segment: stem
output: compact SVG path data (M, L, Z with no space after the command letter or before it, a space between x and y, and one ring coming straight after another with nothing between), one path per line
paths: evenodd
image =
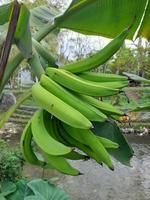
M6 69L10 69L5 71L8 71L6 72L5 72L3 77L0 89L0 93L1 93L5 85L9 79L12 73L22 61L24 58L21 53L18 53L13 59L13 60L8 63L6 67ZM47 27L43 29L37 33L35 34L34 39L38 40L36 41L41 41L43 38L57 27L56 25L51 25L53 26Z
M21 5L15 0L14 3L13 9L9 25L7 34L6 38L6 42L5 40L1 53L0 62L0 84L1 84L3 77L6 67L8 59L10 53L11 47L13 41L14 35L20 12Z
M44 59L48 61L48 65L53 66L58 66L55 64L55 60L54 57L47 51L49 50L47 50L38 42L34 39L32 39L32 42L34 46L37 51Z
M53 25L45 27L45 28L35 34L34 39L38 41L40 41L45 37L51 32L55 29L57 28L57 24L53 24Z
M31 67L31 68L34 72L38 79L40 79L41 75L45 73L45 72L40 62L39 56L36 51L35 51L32 56L32 58L28 59L28 62Z

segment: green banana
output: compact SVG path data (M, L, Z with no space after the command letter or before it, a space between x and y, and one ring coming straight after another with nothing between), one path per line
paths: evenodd
M45 89L38 83L32 86L32 95L36 103L42 108L46 110L53 115L62 121L74 127L84 129L88 129L93 126L92 125L90 121L83 115L72 107L67 104L54 95L49 92Z
M111 160L108 153L101 142L98 139L93 133L92 131L88 130L83 130L74 128L65 124L63 124L63 126L67 132L68 133L74 138L78 141L84 144L89 146L97 155L101 160L103 162L112 170L114 170L114 168Z
M101 82L108 82L123 81L128 81L128 77L114 74L109 74L97 72L85 72L77 75L80 76L80 77L90 81Z
M102 162L98 155L94 153L90 147L81 143L75 139L66 131L62 125L59 125L60 134L62 135L62 136L68 143L71 147L76 147L80 150L82 151L90 157L94 159L97 163L102 164Z
M94 83L98 86L102 86L107 88L116 89L120 89L128 86L129 82L127 81L116 81L114 82L93 82ZM91 82L92 81L89 81L90 84ZM86 81L88 82L88 80Z
M115 38L106 46L101 50L99 51L95 54L89 57L73 63L72 64L68 64L64 66L62 66L62 68L73 73L78 73L90 70L95 68L98 67L103 64L111 58L119 49L122 45L124 41L128 34L129 30L130 29L125 29L120 35Z
M71 166L64 157L58 156L54 156L47 154L45 154L45 156L47 160L47 162L51 165L57 170L62 173L74 176L81 175L81 173L76 169Z
M86 155L84 155L78 152L73 150L73 151L65 155L64 154L64 158L71 160L85 160L83 161L90 159L90 157Z
M54 136L56 140L57 140L63 144L66 144L64 145L69 146L67 142L65 141L63 137L62 138L59 132L57 119L54 117L53 116L52 122L54 133L55 136ZM74 151L69 152L69 153L64 155L64 159L65 158L72 160L88 160L86 159L90 158L85 155L79 153L73 150Z
M76 92L79 93L92 96L101 96L101 97L113 95L117 94L119 91L120 90L108 88L96 83L97 82L88 81L77 76L71 73L61 69L48 68L47 67L46 72L50 78L51 78L55 81L67 88Z
M66 146L68 146L68 143L65 143L65 140L62 139L56 130L56 127L54 127L54 119L55 117L53 116L45 110L43 110L43 119L44 125L47 131L54 139L63 144ZM66 153L64 156L67 155ZM70 151L69 153L71 153Z
M43 87L54 95L56 96L66 103L73 107L80 112L86 117L90 120L93 121L105 121L107 118L107 116L105 115L97 109L96 108L81 100L79 99L81 98L76 97L76 95L72 93L55 82L51 79L45 75L42 75L40 81L40 83Z
M47 131L44 124L43 119L43 112L44 111L40 110L36 112L32 118L32 129L33 137L36 143L42 150L48 154L55 155L64 155L70 152L71 152L72 149L55 140Z
M20 145L23 156L25 160L29 163L33 165L35 165L43 167L47 164L44 162L39 160L33 150L32 145L32 136L33 138L32 134L31 125L31 120L29 120L21 136L21 138Z
M97 136L98 140L102 143L104 147L110 149L108 148L117 149L119 146L119 144L112 141L108 139L103 137Z
M86 78L86 74L85 76L78 76L82 78L82 79L86 79L85 80L94 82L97 86L98 85L109 88L116 89L120 89L128 86L129 85L129 81L125 80L124 81L120 80L116 81L103 81L105 82L101 81L97 81L99 80L95 78L96 76L96 72L95 74L94 72L95 76L92 77L94 78L89 79L91 78L87 78L88 76ZM88 72L91 73L93 74L94 73L92 72Z
M98 108L103 112L106 114L112 114L122 116L124 115L124 113L113 106L111 104L107 103L106 103L95 98L89 96L83 95L78 94L79 97L84 101L85 101L90 104Z

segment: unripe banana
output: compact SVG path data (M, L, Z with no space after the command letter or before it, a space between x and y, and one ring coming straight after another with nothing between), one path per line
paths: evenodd
M91 82L91 81L97 85L98 85L109 88L114 89L120 89L128 86L129 82L130 81L119 81L105 82L107 81L104 82L94 81L94 79L92 80L85 79L84 77L80 76L78 77L80 77L90 82Z
M44 162L39 160L33 150L32 145L32 135L31 124L31 120L29 120L29 121L24 129L23 134L22 132L21 138L20 145L23 156L25 160L29 163L33 165L35 165L43 167L47 164Z
M58 141L66 146L68 146L68 144L64 142L66 141L62 139L56 130L54 126L54 119L57 119L45 110L43 110L43 119L44 125L48 133L56 140L58 140Z
M98 155L102 162L103 162L112 170L114 170L114 168L111 160L108 153L101 142L100 141L93 133L92 131L88 130L83 130L74 128L63 123L63 126L67 132L68 133L74 138L85 145L87 145Z
M77 75L80 76L80 77L90 81L101 82L109 82L122 81L126 81L129 79L125 76L118 75L114 74L110 74L97 72L85 72Z
M53 138L47 131L44 124L43 119L43 111L41 110L39 111L37 111L32 118L32 129L33 137L36 143L42 150L48 154L55 155L63 155L68 153L71 152L72 149L53 139Z
M73 151L65 155L64 154L64 158L71 160L85 160L83 161L90 159L90 157L86 155L84 155L78 152L73 150Z
M112 148L113 149L117 149L119 146L119 144L112 141L108 139L103 137L97 136L98 140L102 143L104 147L109 149Z
M101 96L101 97L114 95L118 93L119 91L120 90L108 88L100 85L101 84L96 84L96 82L88 81L77 76L71 73L61 69L48 68L47 67L46 72L51 79L52 77L52 79L65 87L78 93L85 94L91 96Z
M98 83L100 82L94 82L101 86L107 87L108 88L117 89L121 89L128 86L129 82L127 81L117 81L113 82L102 82Z
M73 107L80 112L86 117L90 120L93 121L105 121L107 118L107 116L105 115L96 108L81 100L79 99L81 98L76 97L76 95L72 93L55 82L47 76L46 75L42 75L40 81L40 83L43 87L54 95L56 96L66 103Z
M44 125L49 134L56 140L61 143L65 145L65 146L69 146L67 142L62 138L57 129L58 129L56 122L57 120L56 118L51 116L52 115L47 112L48 111L43 111L43 119ZM67 154L63 155L65 159L66 158L72 160L80 160L78 159L86 160L87 158L87 156L80 154L79 153L72 150L72 151Z
M61 100L57 97L52 94L45 89L39 84L37 83L32 86L32 95L36 103L42 108L46 110L57 118L66 123L74 127L77 127L83 129L88 129L93 126L92 125L90 121L83 115L72 107L67 104Z
M98 67L103 64L111 58L119 49L122 45L124 41L128 34L129 30L130 29L125 29L120 35L115 38L107 45L101 50L99 51L95 54L89 57L73 63L72 64L68 64L64 66L62 66L62 68L73 73L78 73L90 70L90 69L94 69L94 68Z
M82 151L91 158L95 160L97 163L102 164L102 162L98 155L93 151L92 150L89 146L83 144L76 140L72 137L71 136L63 127L62 125L57 126L59 127L60 134L62 135L62 136L68 143L71 147L76 147L80 150Z
M111 114L122 116L124 115L124 113L113 106L111 104L107 103L104 102L92 97L86 95L82 95L78 94L79 97L84 101L85 101L90 104L98 108L103 112L106 114L112 115Z
M81 173L76 169L71 166L64 157L58 156L54 156L47 154L45 154L45 156L47 160L47 162L51 165L57 170L62 173L74 176L81 175Z

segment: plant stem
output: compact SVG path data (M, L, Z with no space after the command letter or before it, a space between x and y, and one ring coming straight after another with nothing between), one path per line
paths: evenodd
M32 39L33 46L34 46L37 51L44 59L48 61L48 65L51 66L56 66L57 68L57 65L56 65L54 57L38 42L34 39Z
M51 32L55 29L57 28L57 24L54 24L50 26L49 25L40 31L35 34L34 39L38 41L40 41L44 38Z
M40 79L41 75L45 73L45 72L40 62L39 56L35 50L31 58L27 60L29 61L28 62L31 67L31 68L36 76L37 76L38 79Z
M10 53L11 47L13 41L14 35L16 28L20 12L21 6L16 0L14 2L13 9L9 25L7 34L6 39L2 48L0 59L0 84L1 84L3 77L3 75L5 71L8 59Z
M5 85L9 79L11 75L13 72L22 61L24 58L21 53L18 53L13 59L13 60L8 63L6 67L6 69L10 69L5 71L8 71L6 72L5 72L3 77L0 89L0 93L1 93ZM38 40L36 41L41 41L44 37L56 28L58 27L56 25L52 25L52 26L47 27L44 29L43 29L37 33L35 34L34 39Z

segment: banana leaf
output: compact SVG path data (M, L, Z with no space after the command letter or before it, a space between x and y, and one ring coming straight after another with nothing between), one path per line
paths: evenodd
M26 58L30 58L32 53L32 41L30 29L29 19L30 17L30 13L28 9L27 9L25 5L23 5L22 4L21 9L17 25L15 33L14 38L15 43L20 50L24 57Z
M119 144L119 148L117 149L108 149L108 152L118 161L125 165L130 166L130 160L132 157L134 153L133 149L132 148L125 137L122 132L116 124L115 122L105 121L107 122L95 122L93 123L94 127L92 130L96 135L109 139Z
M122 73L130 79L138 82L141 82L150 84L150 80L146 79L135 74L124 72Z
M10 3L2 5L0 7L0 25L2 25L8 22L10 18L11 12L12 11L13 3Z
M137 37L141 37L140 36L147 38L149 41L150 39L150 1L148 1L147 7L144 18L143 20L139 31Z
M85 34L96 35L100 35L105 37L112 38L116 37L122 30L130 26L134 21L133 28L132 26L129 36L128 34L128 39L132 39L134 35L137 30L145 12L145 8L149 9L149 7L146 7L147 3L147 0L110 0L84 0L80 1L78 0L72 1L70 6L63 15L56 18L55 22L58 26L62 28L66 28ZM149 22L148 18L149 14L148 10L146 10L146 15L142 24L143 27L139 36L141 35L147 38L147 35L144 35L143 32L144 28L149 26Z
M48 24L52 24L54 20L54 18L58 15L58 11L56 9L52 8L48 8L45 6L39 6L37 7L36 7L30 10L31 15L30 20L30 22L31 26L32 26L38 29L40 28L44 28L42 27Z

